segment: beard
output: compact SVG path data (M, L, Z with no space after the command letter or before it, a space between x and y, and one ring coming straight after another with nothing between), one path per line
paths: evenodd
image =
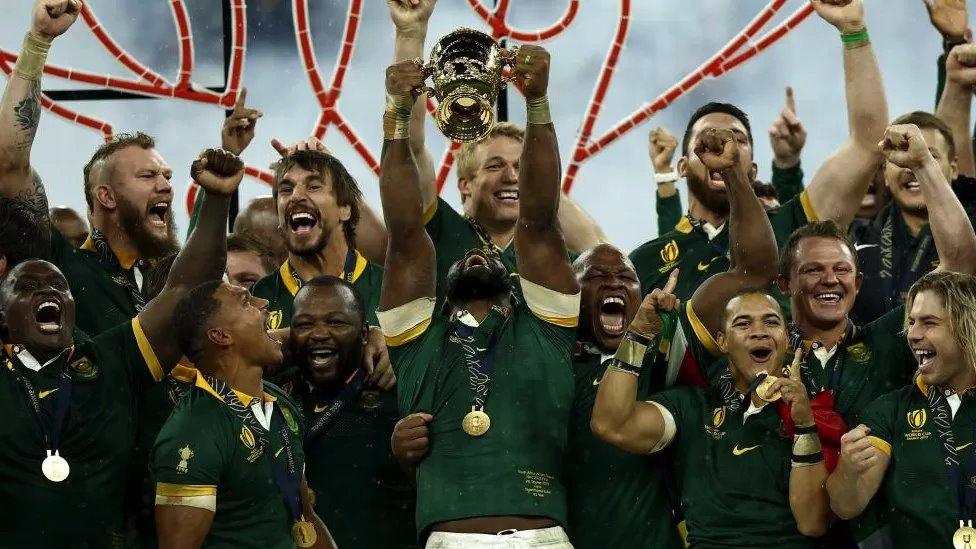
M337 369L328 373L314 370L311 363L312 359L310 352L306 349L299 349L296 345L292 345L292 356L303 358L296 361L302 378L315 390L332 392L330 391L341 389L345 380L363 363L364 348L361 341L357 340L337 349L336 363Z
M288 252L300 256L313 256L321 252L327 245L331 237L331 231L319 220L320 233L319 237L314 240L300 243L293 241L294 235L288 233L284 240Z
M163 237L155 234L146 227L146 214L138 209L134 204L121 200L118 205L120 224L122 231L131 238L139 253L140 259L160 259L177 252L179 247L176 237L176 228L172 213L172 208L168 209L166 214L167 232Z
M695 175L691 174L690 169L686 176L689 192L693 196L707 209L716 214L725 216L729 214L730 210L730 206L727 192L715 190L709 187L707 182L699 179Z
M498 262L493 264L487 269L475 269L465 270L459 265L455 265L448 274L446 282L446 300L453 306L459 306L471 301L497 298L510 294L513 288L509 274L502 264Z

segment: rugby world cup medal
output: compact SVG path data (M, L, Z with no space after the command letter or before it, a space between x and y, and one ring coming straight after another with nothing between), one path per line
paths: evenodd
M770 394L771 387L778 377L767 374L765 376L756 388L755 392L757 397L766 402L773 402L780 399L782 395L779 391Z
M484 435L490 429L490 417L481 409L473 405L471 411L466 414L462 420L462 428L464 432L470 436L476 437Z
M53 482L61 482L68 478L70 471L70 467L67 461L59 455L58 451L54 451L48 450L46 458L42 461L41 468L43 475L49 480Z
M317 540L317 535L314 526L311 522L305 520L303 515L299 520L295 521L291 529L292 537L297 547L304 548L313 547Z
M961 520L959 522L959 527L955 532L952 539L954 549L973 549L976 545L976 528L973 527L971 520L965 522Z

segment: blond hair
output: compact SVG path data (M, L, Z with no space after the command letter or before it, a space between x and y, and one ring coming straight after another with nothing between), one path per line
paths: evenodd
M965 361L971 369L976 370L976 277L967 274L945 271L928 273L917 281L911 288L906 299L906 312L910 310L915 299L922 291L931 291L942 299L949 318L949 323L954 339L961 349ZM905 328L907 332L908 322L906 313Z
M513 139L521 143L524 141L524 129L516 124L509 122L501 122L496 124L485 138L479 141L465 143L458 150L455 156L457 175L458 179L471 179L479 169L476 160L476 151L479 145L488 140L501 137Z

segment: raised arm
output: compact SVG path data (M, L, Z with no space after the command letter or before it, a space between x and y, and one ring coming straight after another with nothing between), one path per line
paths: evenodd
M404 61L424 58L424 47L429 20L437 0L387 0L391 18L396 29L394 48L394 63ZM436 175L432 155L425 145L426 94L418 94L411 111L409 145L417 166L420 189L423 200L424 212L437 200Z
M880 72L865 26L862 0L810 0L814 8L821 17L840 31L844 40L843 51L846 96L850 138L820 166L806 191L814 210L820 218L833 220L845 228L853 220L880 160L877 143L882 137L888 122L887 104Z
M722 313L729 299L740 290L746 288L765 288L770 286L775 278L778 251L772 227L761 203L755 195L746 170L739 156L739 143L732 130L721 130L712 128L702 132L694 146L694 152L710 172L719 172L725 181L730 205L730 271L709 277L692 296L691 307L712 335L721 328Z
M677 138L666 129L662 127L657 127L648 134L648 150L653 170L656 185L655 200L655 209L657 216L658 236L671 231L680 220L683 212L680 198L677 188L678 175L673 164L673 159L677 146Z
M414 90L422 84L421 68L410 60L391 65L386 72L387 106L383 121L384 141L381 159L380 189L383 212L389 235L379 310L386 311L422 298L435 297L435 253L432 241L424 228L422 199L419 185L417 168L409 145L410 117Z
M919 128L913 124L890 126L879 146L889 161L900 167L912 170L919 183L928 212L928 217L933 239L940 258L940 269L976 274L976 234L965 210L950 185L940 165L933 156L932 151L939 152L927 145Z
M26 35L15 67L9 78L0 103L0 201L8 203L7 207L17 212L20 219L32 226L26 234L34 237L3 244L8 248L19 248L9 251L10 255L29 257L36 251L42 251L45 255L50 248L51 227L46 194L40 176L31 168L30 155L41 114L41 78L48 51L53 40L68 30L77 18L82 5L80 0L35 0L31 26ZM42 242L31 241L39 238Z
M138 319L157 357L164 372L169 372L182 356L171 322L175 306L187 292L202 283L222 278L226 264L226 244L227 222L230 199L239 185L244 175L244 164L236 155L221 149L208 149L192 164L190 177L206 191L197 224L173 264L163 289L139 314Z
M637 400L638 380L644 355L648 347L661 332L662 322L657 310L676 310L681 303L672 293L677 283L677 269L671 275L664 289L656 289L646 296L623 338L614 358L600 382L590 422L591 429L595 436L625 451L636 454L647 454L669 443L675 432L669 433L665 416L658 405Z
M951 129L955 144L957 168L959 173L971 177L976 176L973 151L970 145L972 140L971 129L971 113L973 90L976 85L976 44L964 44L955 47L946 57L945 65L946 75L946 83L936 113Z
M557 142L548 106L547 91L550 57L546 50L538 46L524 45L517 51L512 70L524 93L527 104L527 122L518 178L520 209L515 236L518 269L523 279L563 294L578 294L579 286L568 261L566 245L557 219L561 194L560 189L561 170Z
M570 198L567 193L560 193L560 200L558 212L558 220L560 228L564 236L567 249L576 253L581 253L602 243L608 243L609 239L594 218L578 203Z
M796 113L796 106L792 87L787 86L785 90L786 103L779 116L769 129L770 144L773 152L771 183L776 190L780 203L784 203L792 199L803 191L802 171L800 167L801 153L806 141L807 133Z
M861 514L879 489L890 462L890 456L873 444L869 435L871 430L862 424L847 433L841 437L841 452L837 467L828 477L826 485L832 511L841 519L848 520Z

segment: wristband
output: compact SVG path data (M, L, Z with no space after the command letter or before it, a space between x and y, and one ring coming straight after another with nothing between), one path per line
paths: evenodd
M814 454L816 455L802 456L798 456L796 455L792 456L792 468L808 467L824 462L822 454Z
M841 34L841 39L845 48L852 49L866 45L869 41L869 36L866 27L865 27L853 32Z
M14 68L14 74L21 78L28 80L37 80L41 78L51 42L31 32L27 32L25 36L22 45L21 51Z
M620 362L618 359L614 358L610 362L607 367L608 369L612 369L617 371L639 377L640 371L640 367L635 367L631 365Z
M794 458L800 457L821 455L822 450L821 442L818 435L814 434L800 434L794 436L792 451Z
M794 426L794 435L814 434L818 433L816 424L804 427L798 426Z
M552 123L549 107L548 96L541 96L543 97L527 100L527 124L534 124L543 125Z
M383 118L384 140L390 140L409 139L409 133L410 117L414 101L414 97L407 95L395 95L387 94L386 99L386 108Z
M964 38L955 38L951 39L943 36L943 52L948 55L954 47L960 45L967 43Z
M655 173L655 180L658 185L675 182L679 179L679 175L676 171L672 170L671 172L661 174Z

